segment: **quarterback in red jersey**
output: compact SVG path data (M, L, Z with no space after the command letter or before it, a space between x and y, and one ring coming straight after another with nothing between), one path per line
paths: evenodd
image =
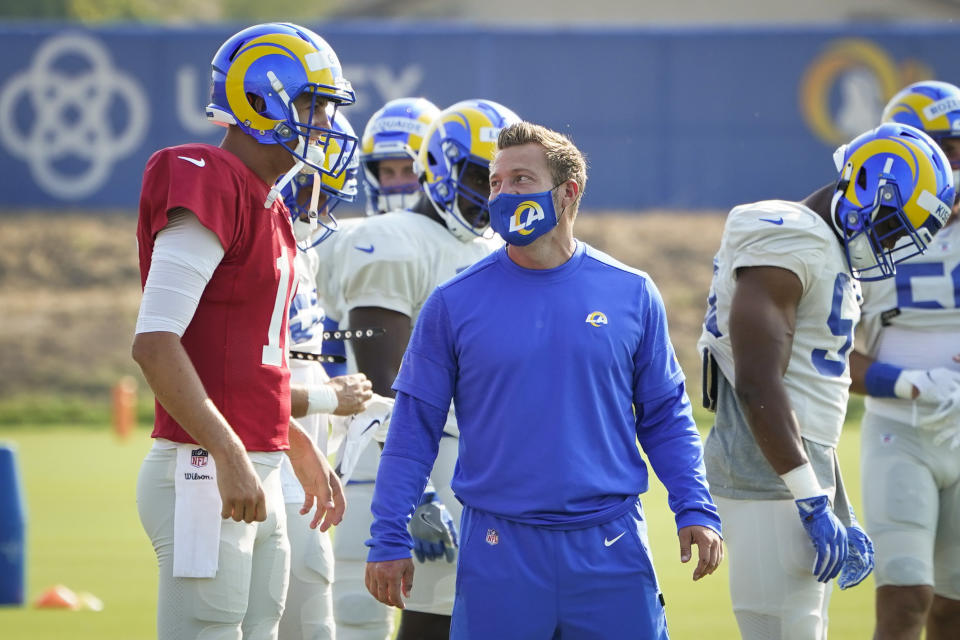
M336 107L353 103L354 96L333 50L316 33L295 25L275 23L253 26L230 37L213 57L213 94L206 116L228 128L220 147L194 144L164 149L152 155L145 169L137 233L143 295L132 352L157 398L154 444L141 469L136 493L140 517L157 553L159 565L158 638L230 637L275 638L286 592L289 559L279 467L285 451L307 495L302 514L317 506L312 524L324 530L340 521L345 505L337 478L307 435L290 419L291 393L286 357L287 315L294 282L295 242L287 209L278 195L283 185L302 171L341 172L347 161L329 157L328 150L347 146L330 142L343 134L329 128Z

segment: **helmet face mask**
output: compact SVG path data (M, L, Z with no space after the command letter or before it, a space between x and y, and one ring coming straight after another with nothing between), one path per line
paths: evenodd
M454 221L466 230L474 233L482 228L481 235L490 225L489 202L489 165L484 165L466 157L455 165L452 175L451 184L456 184L456 197L453 202Z
M356 138L352 127L346 117L337 111L331 119L331 128L352 141L341 147L340 143L341 137L331 139L326 147L322 164L325 170L321 172L302 170L282 189L284 201L290 212L298 238L297 247L305 251L328 239L338 228L338 222L332 213L341 202L353 202L357 196L359 165ZM310 211L310 202L314 190L318 191L317 210L313 216ZM308 230L304 230L305 222L309 225ZM315 143L311 148L321 149Z
M289 23L268 23L247 28L234 35L221 46L212 60L213 87L211 101L206 110L208 119L223 126L234 125L261 144L281 144L299 161L313 171L344 171L347 162L332 163L333 169L323 169L327 146L332 139L340 139L342 149L348 141L330 126L338 106L351 104L356 100L350 83L343 78L340 64L332 48L319 36L310 30ZM319 145L319 152L311 147L311 141Z
M455 104L441 112L432 125L421 148L418 161L424 192L451 233L463 242L467 242L485 234L489 226L489 211L487 199L489 191L489 165L495 152L497 136L501 128L519 121L519 117L506 107L487 100L468 100Z
M415 173L411 173L410 180L388 178L382 174L383 161L403 161L404 165L412 168L415 162L429 126L440 111L434 104L423 98L401 98L390 101L373 114L367 124L361 142L361 166L363 171L367 215L373 215L399 209L411 209L420 197L421 189Z
M895 124L886 124L859 136L849 144L838 149L834 157L840 175L832 201L833 223L842 240L848 264L855 278L865 281L884 279L894 275L896 263L923 252L949 216L955 193L952 171L944 153L932 139L913 127Z

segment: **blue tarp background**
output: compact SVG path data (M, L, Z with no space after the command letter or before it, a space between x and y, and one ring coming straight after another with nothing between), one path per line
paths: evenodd
M833 178L831 154L837 144L874 125L891 94L913 80L932 78L960 83L960 70L954 62L960 28L939 26L769 29L502 29L438 23L417 25L353 22L310 25L333 45L358 95L357 104L344 112L360 134L371 112L391 98L421 94L443 107L464 98L490 98L510 107L523 117L569 133L588 156L591 167L584 208L638 210L652 207L711 209L769 197L798 198ZM0 24L0 207L6 211L64 206L74 209L135 208L145 159L157 148L190 141L218 143L223 129L205 123L202 112L209 95L209 62L218 45L243 25L190 28L119 26L90 29L68 26Z

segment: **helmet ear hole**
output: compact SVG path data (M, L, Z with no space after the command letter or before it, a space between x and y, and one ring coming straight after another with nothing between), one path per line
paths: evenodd
M246 42L245 40L239 42L229 55L228 59L231 63Z
M258 113L262 114L266 109L266 103L264 99L260 96L254 93L248 92L247 91L246 96L247 100L251 107Z
M867 185L867 175L865 169L861 168L858 173L856 184L861 190L866 189Z

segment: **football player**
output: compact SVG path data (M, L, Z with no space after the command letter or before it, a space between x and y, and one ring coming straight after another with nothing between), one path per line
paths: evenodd
M360 147L360 165L367 197L366 212L368 216L385 213L387 209L403 209L413 205L421 191L413 166L426 132L439 110L432 102L423 98L402 98L389 102L372 115L365 128ZM339 528L348 533L334 537L334 554L338 578L333 585L335 618L340 640L381 640L390 634L394 614L370 597L363 584L363 569L366 552L363 542L368 534L370 518L367 507L378 458L378 447L371 447L371 451L361 448L359 460L352 469L344 490L350 501L362 506L349 510ZM354 250L346 240L348 230L367 221L364 217L338 220L340 232L314 248L318 297L324 309L324 329L334 332L346 324L340 287L346 260L342 254ZM333 448L339 451L346 448L347 427L345 421L333 418ZM352 352L347 352L343 341L326 343L325 352L352 358ZM407 175L414 175L415 193L411 195L397 184ZM327 364L323 365L330 375L346 374L347 364ZM348 370L357 371L356 365L352 363Z
M955 223L958 206L954 203L953 214L926 252L897 266L895 278L864 284L861 327L866 348L851 355L852 390L868 394L861 432L861 467L865 525L876 547L876 638L919 638L925 626L928 640L951 638L960 633L960 450L960 274L960 234ZM883 121L913 125L923 130L937 142L952 165L955 187L960 173L960 88L946 82L922 81L905 88L891 99L882 115Z
M352 342L349 346L358 369L371 379L376 394L393 398L392 384L423 303L436 286L492 251L499 243L485 237L490 223L487 203L489 166L499 129L518 119L510 109L488 100L462 100L438 114L423 135L417 162L423 191L410 209L400 209L369 218L347 231L341 239L341 299L349 327L381 327L387 331L379 339ZM398 638L447 638L455 588L452 523L460 518L460 504L449 489L458 448L456 421L451 407L437 462L430 476L436 491L421 498L423 510L436 535L420 531L418 579L401 620ZM375 601L365 588L366 540L373 517L366 508L354 508L341 524L334 542L338 576L335 588L338 636L350 619L371 629L366 638L385 638L394 611ZM364 450L346 487L348 499L356 505L370 505L380 448L371 445Z
M869 538L857 524L844 491L835 452L846 411L850 382L849 353L860 312L860 282L891 277L895 263L929 248L949 214L955 191L949 162L934 141L916 128L888 123L863 134L833 154L839 178L798 202L771 200L735 207L729 214L714 265L714 276L699 346L704 354L705 404L716 411L715 424L704 445L707 476L721 516L729 552L731 603L744 639L794 638L819 639L827 638L827 613L832 580L837 577L841 589L857 585L873 570L873 549Z
M340 521L344 507L338 479L309 436L290 419L292 402L304 402L305 391L291 392L287 362L287 311L294 284L295 241L286 207L277 197L282 186L303 170L326 172L323 154L336 142L344 148L345 136L331 129L327 110L354 103L354 93L343 75L336 54L320 36L297 25L274 23L248 27L229 38L212 58L213 92L206 116L227 129L220 147L194 143L160 150L151 157L144 172L137 235L143 294L132 351L157 399L154 443L141 468L136 492L140 519L155 548L159 566L158 637L174 639L209 637L213 634L275 639L286 592L289 558L279 470L285 449L305 492L304 513L317 503L310 525L325 530Z
M372 115L365 128L361 143L361 165L363 170L367 214L371 215L404 209L410 209L416 204L421 192L418 174L415 170L414 163L427 130L440 111L433 103L424 98L400 98L388 102Z
M290 211L298 250L294 263L298 282L289 313L290 346L298 352L322 356L324 310L319 305L315 281L319 259L315 249L321 242L329 241L338 224L332 213L340 202L353 202L357 192L358 161L354 142L346 142L354 147L341 154L338 139L327 146L324 166L330 173L300 173L283 190L284 201ZM281 470L281 481L286 504L287 532L291 553L290 577L286 603L279 627L279 636L285 640L328 640L336 637L332 604L332 585L334 577L333 553L329 534L309 527L308 514L300 515L304 493L289 462L284 460ZM370 397L370 384L362 373L329 378L319 361L292 359L290 363L291 382L307 389L307 407L293 407L294 415L303 415L299 422L323 454L327 455L328 415L350 416L363 410L365 401ZM353 130L343 112L337 111L331 121L331 129L355 140ZM330 164L338 160L347 163L345 171L339 172Z

